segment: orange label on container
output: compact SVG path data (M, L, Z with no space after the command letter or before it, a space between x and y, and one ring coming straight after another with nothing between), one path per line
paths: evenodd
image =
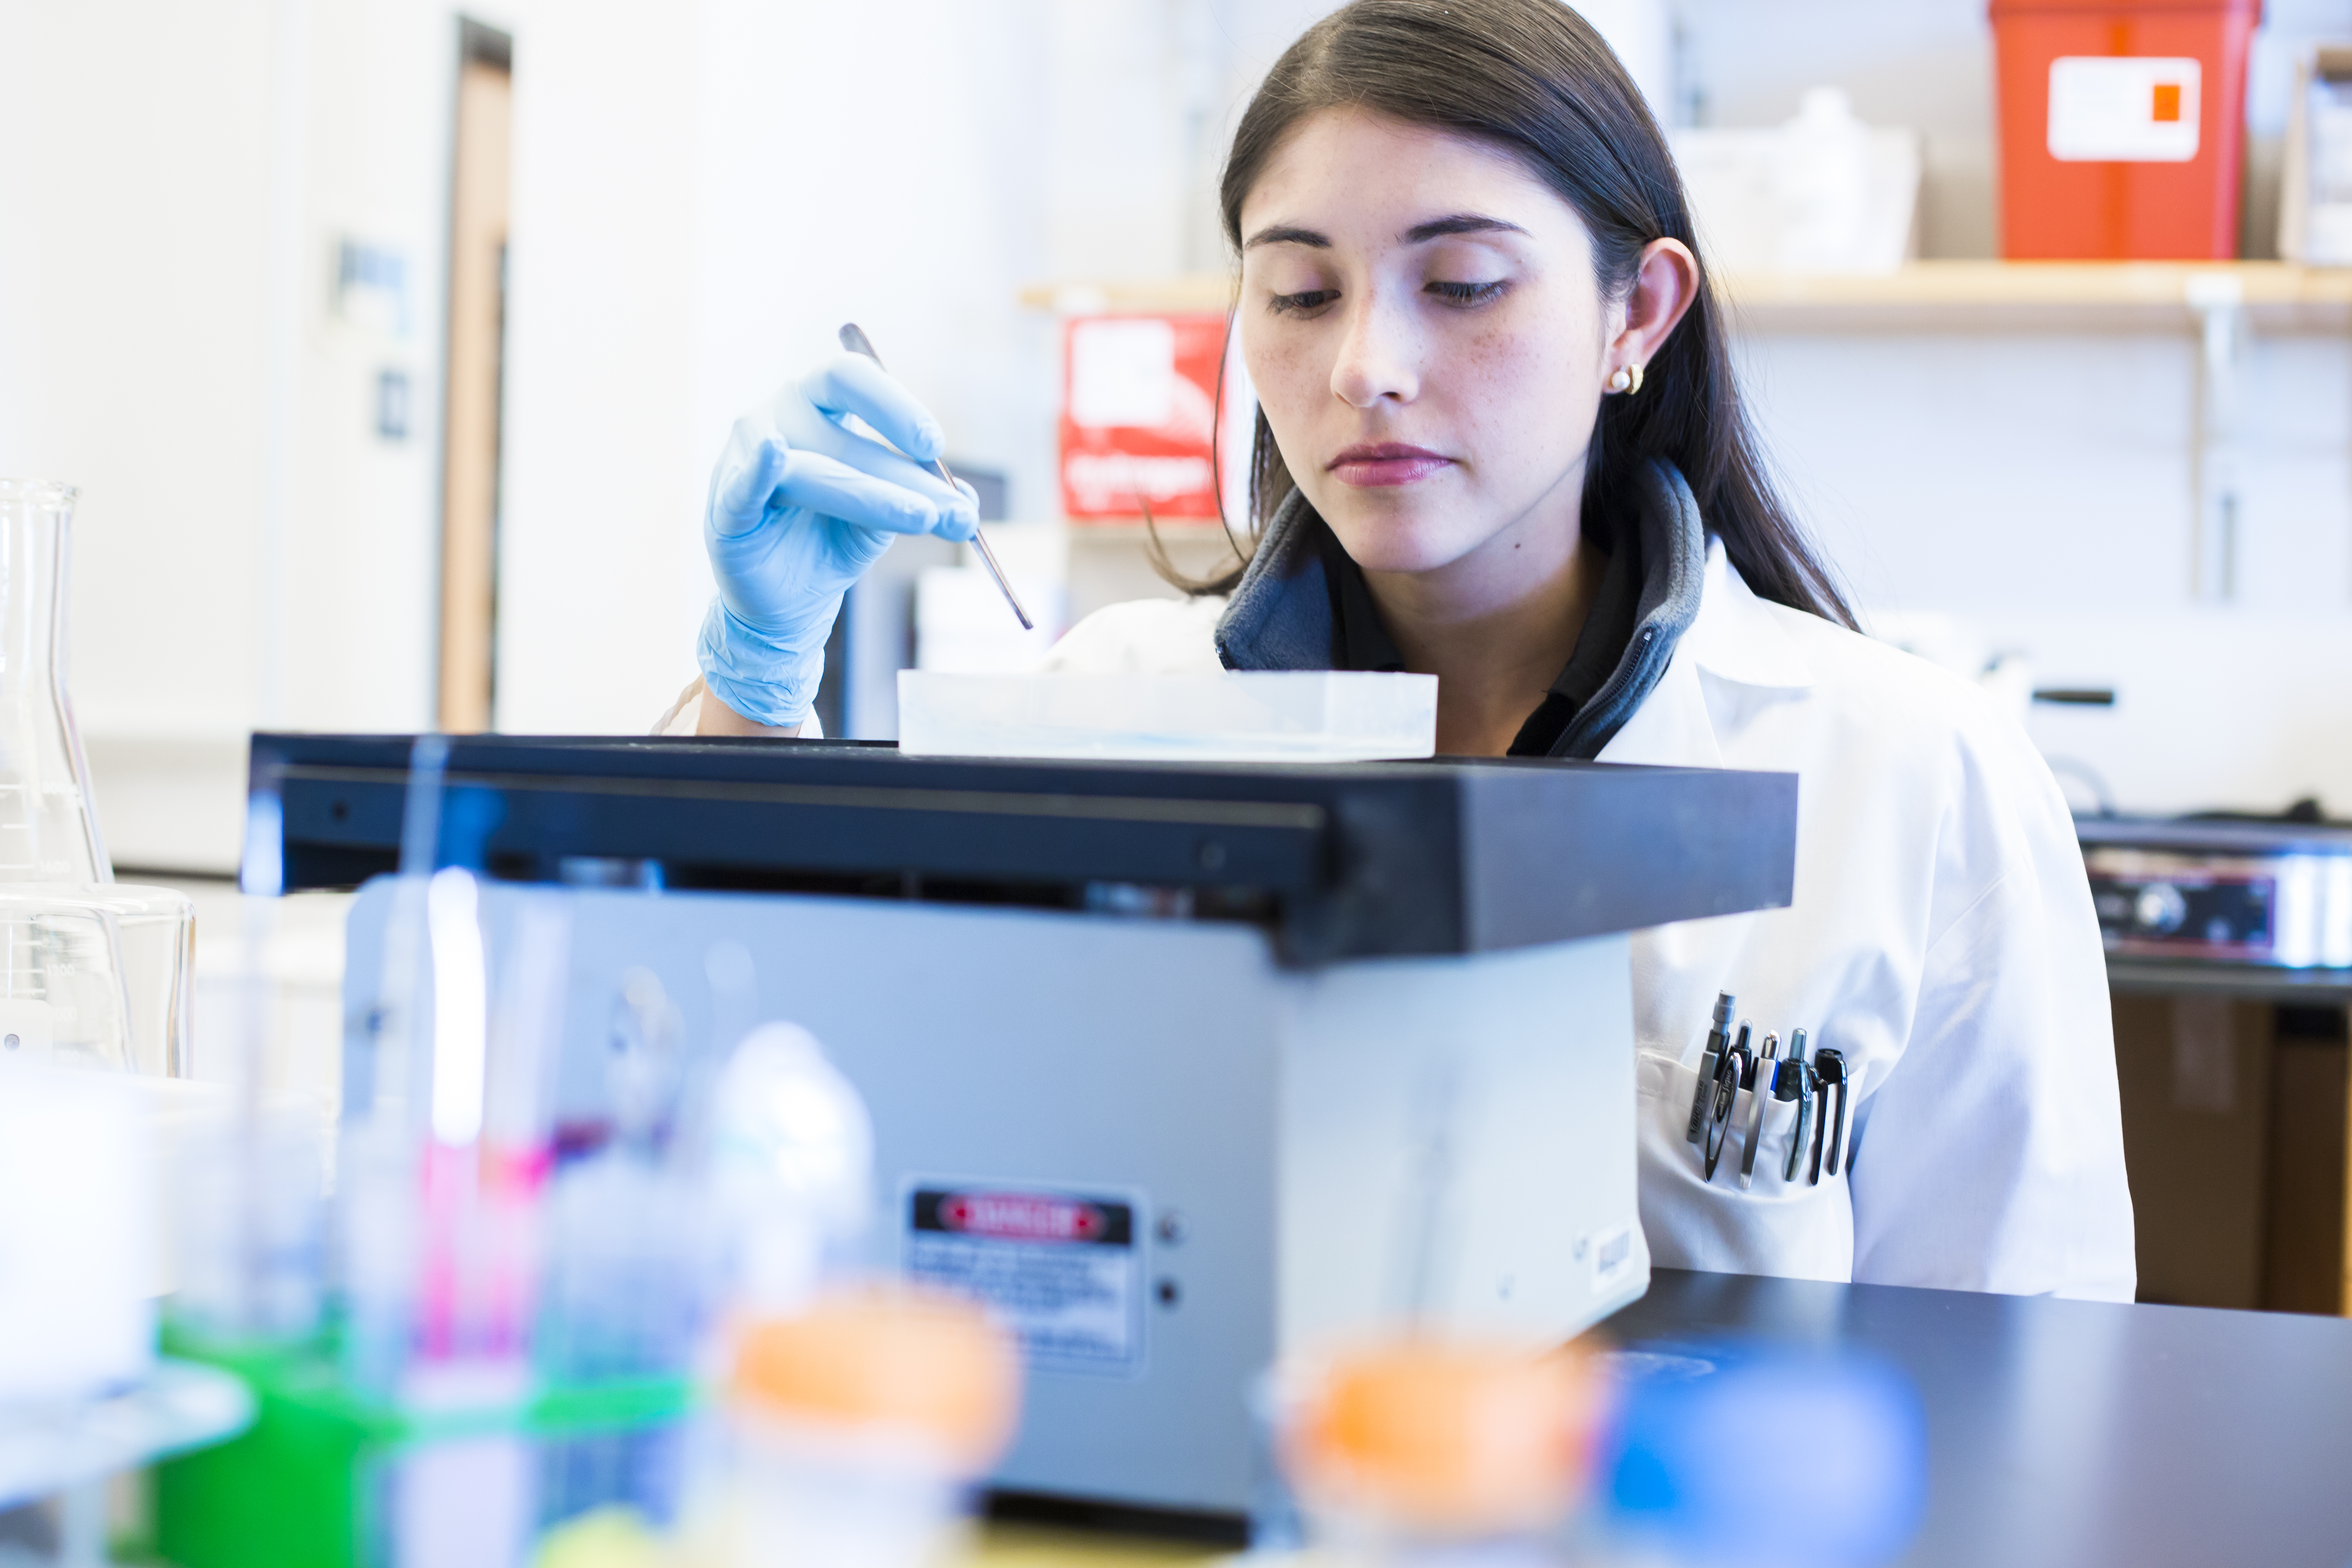
M2181 87L2177 83L2159 83L2153 86L2152 121L2160 123L2178 123L2181 118Z

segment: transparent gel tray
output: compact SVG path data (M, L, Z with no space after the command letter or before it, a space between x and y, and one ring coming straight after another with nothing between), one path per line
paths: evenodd
M971 675L907 669L898 674L899 750L926 755L1159 761L1339 762L1426 757L1433 754L1438 679L1429 675L1363 672L1272 672L1130 675L1062 674Z

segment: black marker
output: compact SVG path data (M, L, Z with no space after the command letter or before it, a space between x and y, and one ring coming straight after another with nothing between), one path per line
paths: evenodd
M1706 1037L1706 1047L1699 1064L1685 1142L1698 1144L1706 1129L1714 1095L1714 1079L1717 1066L1728 1041L1728 1024L1736 1005L1733 994L1720 992L1713 1011L1713 1026Z
M1827 1170L1833 1178L1838 1173L1845 1119L1848 1079L1843 1053L1834 1047L1822 1047L1815 1052L1817 1092L1822 1101L1817 1116L1811 1180L1818 1182L1822 1167L1822 1145L1826 1141L1828 1152ZM1834 1121L1829 1101L1833 1090L1835 1097Z

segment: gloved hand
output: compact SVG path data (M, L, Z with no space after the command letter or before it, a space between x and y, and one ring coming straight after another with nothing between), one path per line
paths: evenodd
M843 353L736 422L712 475L704 535L719 588L701 631L698 657L709 692L738 713L761 723L790 726L808 719L823 672L824 647L847 587L902 533L930 533L962 542L977 532L977 497L967 485L951 488L927 466L943 448L938 422L907 390L869 359ZM847 428L852 414L878 432L890 447Z

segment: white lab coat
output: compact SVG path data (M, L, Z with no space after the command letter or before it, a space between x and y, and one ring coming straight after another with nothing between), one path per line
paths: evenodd
M1654 1262L1663 1266L1843 1280L2130 1300L2137 1279L2104 957L2082 858L2062 792L2021 727L1973 686L1899 650L1756 596L1712 542L1700 609L1658 684L1602 752L1601 762L1792 771L1801 776L1794 902L1790 909L1680 923L1633 938L1642 1217ZM1854 1177L1786 1184L1779 1172L1795 1108L1770 1104L1751 1189L1738 1189L1736 1132L1710 1184L1685 1132L1716 994L1730 990L1757 1035L1807 1027L1812 1047L1836 1046L1851 1064ZM1221 600L1117 605L1087 618L1055 647L1049 668L1147 672L1221 668L1212 638Z
M1866 1282L2131 1300L2137 1276L2104 957L2081 855L2062 792L2020 726L1973 686L1904 652L1755 595L1711 542L1700 609L1657 685L1600 755L1601 762L1790 771L1801 775L1794 902L1789 909L1679 923L1633 937L1641 1213L1653 1262L1661 1266ZM1748 1095L1711 1184L1685 1133L1717 992L1731 991L1757 1035L1806 1027L1813 1047L1836 1046L1851 1066L1853 1176L1785 1184L1779 1172L1795 1108L1770 1104L1749 1191L1736 1182ZM1221 669L1213 637L1223 600L1118 604L1087 617L1054 648L1047 668L1146 673ZM666 715L666 731L691 733L695 702Z

